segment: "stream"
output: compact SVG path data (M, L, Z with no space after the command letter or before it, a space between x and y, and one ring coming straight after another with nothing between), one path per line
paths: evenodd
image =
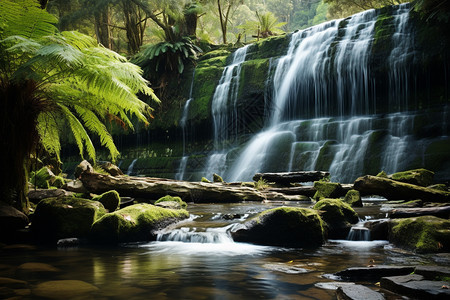
M292 299L335 299L335 292L329 283L337 279L331 274L349 267L388 264L397 265L420 264L450 264L445 258L438 262L439 256L416 255L396 249L386 241L363 241L331 240L318 249L309 250L263 246L234 242L227 233L232 227L259 212L282 205L277 203L257 203L249 202L234 204L190 204L188 208L192 217L160 233L156 242L125 244L115 247L104 247L82 246L75 248L37 248L20 251L0 251L0 277L13 277L15 267L27 262L37 262L49 264L63 271L52 274L28 274L26 280L33 285L50 280L81 280L94 285L101 290L95 299ZM371 220L384 217L385 213L380 210L382 201L378 199L369 199L363 208L356 209L362 219ZM309 207L309 203L288 203L292 206ZM370 287L376 287L371 283L365 283Z

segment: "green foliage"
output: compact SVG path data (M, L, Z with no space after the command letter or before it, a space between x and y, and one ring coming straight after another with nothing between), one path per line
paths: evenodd
M414 10L418 12L422 18L428 21L432 20L436 20L447 23L450 21L450 0L415 0L414 3Z
M183 37L180 41L174 42L165 41L152 45L148 45L131 60L144 70L144 75L146 78L150 78L154 77L154 74L160 74L176 72L180 74L183 73L186 64L190 62L194 63L197 58L198 53L203 51L195 45L189 37Z
M259 35L258 37L266 38L270 36L274 36L275 35L284 33L284 31L280 28L287 24L286 22L279 22L273 13L269 12L264 13L260 14L256 11L257 21L253 21L251 20L238 27L240 28L253 33L258 33Z
M255 188L258 190L263 190L269 187L269 186L266 180L262 178L261 178L256 182L255 183Z
M82 156L85 150L90 157L95 159L95 151L93 143L88 133L88 130L99 137L100 143L110 151L113 161L119 154L104 123L114 120L124 126L132 127L129 116L133 115L146 124L151 111L150 107L135 95L139 93L150 96L153 100L158 101L152 90L148 86L146 80L142 78L140 68L128 62L125 58L110 50L97 45L96 40L77 32L65 32L57 33L53 23L57 21L53 16L37 8L37 2L29 0L20 3L23 8L19 9L15 3L9 1L1 3L0 10L3 25L0 35L1 66L4 71L0 78L2 85L7 86L14 83L34 82L35 88L30 93L30 97L39 99L39 105L36 109L36 127L40 142L48 153L59 156L60 146L59 136L61 126L68 124ZM24 17L14 17L15 14ZM34 24L33 28L28 24Z
M346 17L352 14L362 11L374 8L379 8L390 5L395 5L400 4L405 2L409 2L409 0L324 0L325 3L329 4L329 14L334 18L339 18Z

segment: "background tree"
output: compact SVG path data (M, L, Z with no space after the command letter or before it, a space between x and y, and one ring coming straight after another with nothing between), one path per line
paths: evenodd
M60 144L59 135L61 129L68 126L73 135L82 158L85 154L95 160L95 148L89 131L108 149L113 162L119 153L105 124L110 121L114 121L124 127L134 128L129 117L134 115L146 124L152 108L137 97L136 93L150 96L153 100L158 101L153 92L142 77L140 68L126 61L124 57L103 47L99 47L94 39L77 32L58 32L54 25L57 19L42 9L39 2L31 0L3 0L0 4L0 87L1 111L0 120L1 147L0 164L9 173L0 184L0 200L26 211L28 202L26 198L27 164L30 156L39 146L59 158Z
M222 40L224 44L227 44L227 36L228 24L230 23L233 11L240 5L245 1L241 0L217 0L217 6L219 17L222 34Z

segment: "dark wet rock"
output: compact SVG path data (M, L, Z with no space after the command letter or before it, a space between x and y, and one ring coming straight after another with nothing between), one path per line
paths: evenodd
M392 291L392 292L416 299L450 299L450 289L446 288L450 286L450 281L436 281L424 280L424 277L422 275L412 274L413 275L399 276L387 277L383 277L380 282L381 287L388 290Z
M381 219L371 221L373 220L364 223L364 227L368 228L370 231L370 235L372 240L388 240L388 237L389 223L388 219Z
M262 179L268 182L273 182L282 185L288 186L292 183L307 182L311 182L318 181L325 178L330 175L329 172L315 171L302 171L298 172L293 172L271 173L256 173L253 178L254 182Z
M88 193L88 191L80 180L76 179L77 180L70 181L65 184L62 188L65 190L76 193Z
M275 188L271 188L267 189L267 192L272 192L281 193L287 195L302 195L308 197L313 197L316 192L316 189L312 186L300 186L298 187L291 187Z
M262 265L264 268L269 270L274 271L280 272L288 274L302 274L312 272L312 270L304 268L303 269L303 265L299 265L290 263L270 263Z
M338 287L336 291L337 299L340 300L358 300L362 299L367 300L384 300L385 298L382 294L362 285L348 285L346 286L342 286Z
M350 206L355 207L363 207L363 205L360 193L358 192L360 191L354 190L352 189L347 192L344 198L344 202L348 203Z
M314 209L318 210L322 219L324 220L327 225L328 231L328 238L333 239L342 239L346 237L352 226L351 224L356 224L359 220L357 213L351 208L349 204L345 203L339 199L323 199L314 204Z
M339 183L320 181L315 181L314 183L314 187L316 190L316 192L313 197L315 200L319 200L322 198L338 198L342 196L345 196L346 192L342 187L343 186Z
M233 239L238 242L246 242L264 245L282 246L289 247L302 247L306 248L315 247L322 245L325 239L324 234L323 222L317 212L311 209L288 207L280 207L264 211L243 224L243 226L234 230L232 234Z
M368 175L357 178L354 184L354 189L358 190L363 195L379 195L391 200L414 200L419 199L430 202L450 202L450 193L434 189L427 188L407 183L400 182L386 178Z
M43 263L33 262L28 262L30 263L25 263L19 266L16 271L16 275L18 278L27 280L31 279L35 279L45 277L49 277L54 276L62 272L61 271L61 270L51 265Z
M1 230L0 237L3 237L7 235L13 234L15 230L21 229L28 225L29 223L28 217L25 214L11 206L4 204L0 203L0 226Z
M50 299L67 299L76 298L80 299L85 298L90 298L94 294L100 290L93 285L83 281L75 280L57 280L55 281L49 281L38 284L32 291L34 296L39 297Z
M69 196L73 195L74 194L64 189L31 189L28 193L28 197L30 201L37 204L39 201L43 199L56 197Z
M120 203L121 199L119 194L116 190L112 190L99 195L92 198L93 201L97 201L103 204L104 208L108 210L110 212L112 212L116 210L120 207Z
M389 178L398 181L408 183L425 187L429 186L433 184L434 172L424 169L414 169L416 170L411 170L400 172L395 173L387 177Z
M448 252L450 249L450 221L432 216L423 216L419 217L402 219L392 219L389 223L389 241L399 247L405 248L416 252L423 253Z
M9 288L14 289L23 289L28 287L28 283L26 281L20 280L4 277L0 277L0 286Z
M168 209L144 203L129 206L111 213L106 214L93 224L89 238L92 242L96 243L115 244L123 242L152 241L156 239L156 232L171 224L189 217L189 213L183 209Z
M327 290L336 290L340 287L356 285L352 282L343 282L333 281L331 282L320 282L315 284L316 287Z
M222 216L222 219L229 220L239 219L242 217L240 216L242 215L238 214L228 213L230 214L226 214Z
M66 239L61 239L57 241L57 247L59 248L63 248L78 247L80 244L80 239L76 238L64 238Z
M423 201L419 199L420 200L402 201L389 201L386 203L382 204L382 210L388 210L398 208L415 208L422 207L423 205Z
M213 182L218 183L222 183L224 182L223 178L219 175L215 173L213 175Z
M439 266L417 266L415 269L415 274L422 275L425 279L432 280L441 280L445 278L450 278L450 269L449 267Z
M93 172L93 168L91 164L86 160L84 160L75 168L74 175L75 179L78 179L83 172Z
M398 266L378 265L380 266L366 267L354 267L345 269L334 274L345 280L352 281L359 281L364 280L377 281L383 277L405 275L410 274L415 271L413 266Z
M100 202L80 198L68 197L50 198L43 200L37 205L32 224L32 230L40 241L54 242L61 238L83 237L87 236L90 231L92 224L100 217L106 213L106 211Z
M431 185L426 188L435 189L448 192L449 190L449 188L444 184L433 184L435 185Z

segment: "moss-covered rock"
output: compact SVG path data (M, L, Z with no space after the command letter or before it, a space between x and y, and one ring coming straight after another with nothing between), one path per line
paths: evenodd
M432 216L422 216L420 217L401 219L394 219L390 221L389 241L393 243L397 246L406 248L421 253L448 252L450 249L450 221Z
M314 183L314 187L316 190L316 192L313 198L316 200L320 200L322 198L334 198L346 195L340 183L329 182L323 181L315 181Z
M85 237L88 235L92 225L97 219L106 213L105 209L100 202L80 198L68 197L61 197L59 198L49 198L41 200L37 206L33 218L31 228L40 240L51 241L64 238L81 237Z
M414 169L416 170L411 170L400 172L395 173L390 176L391 179L398 181L417 185L425 187L430 185L434 183L433 182L434 172L424 169Z
M224 182L223 178L219 175L215 173L213 175L213 182L219 183L223 183Z
M184 209L187 208L187 203L183 201L180 197L176 196L175 197L173 196L167 195L163 197L162 197L155 202L155 205L161 204L163 205L164 203L173 202L177 204L177 207L173 207L177 209L182 208ZM161 206L164 207L166 206ZM168 208L167 206L166 208Z
M317 212L311 209L288 207L281 207L268 210L263 212L246 222L243 226L232 233L233 239L239 242L247 242L264 245L268 245L290 247L299 247L306 248L317 247L323 244L324 240L324 232L323 223Z
M348 204L353 207L362 207L363 205L360 193L358 192L360 191L354 190L353 189L348 191L344 198L344 202Z
M378 177L387 178L388 178L388 174L384 171L379 172L376 176Z
M30 177L30 182L37 187L40 188L48 189L50 186L50 182L55 176L53 172L47 167L43 167L37 171L32 173Z
M63 177L61 176L55 176L50 180L50 184L52 187L61 188L65 183L65 181Z
M155 240L157 231L172 223L189 217L189 213L185 210L166 209L149 204L142 203L129 206L114 212L106 214L93 224L90 236L91 241L97 243L115 244L123 242L131 242Z
M345 203L339 199L322 199L314 205L313 209L319 210L322 218L328 226L328 238L335 239L341 239L347 236L352 224L358 223L359 219L357 213L353 210L349 204Z
M206 177L202 177L201 180L201 182L207 183L211 183L211 181L209 181Z
M93 197L92 200L97 201L103 204L104 207L110 212L112 212L116 210L120 207L120 196L118 192L114 190L113 190L106 192L98 196Z

